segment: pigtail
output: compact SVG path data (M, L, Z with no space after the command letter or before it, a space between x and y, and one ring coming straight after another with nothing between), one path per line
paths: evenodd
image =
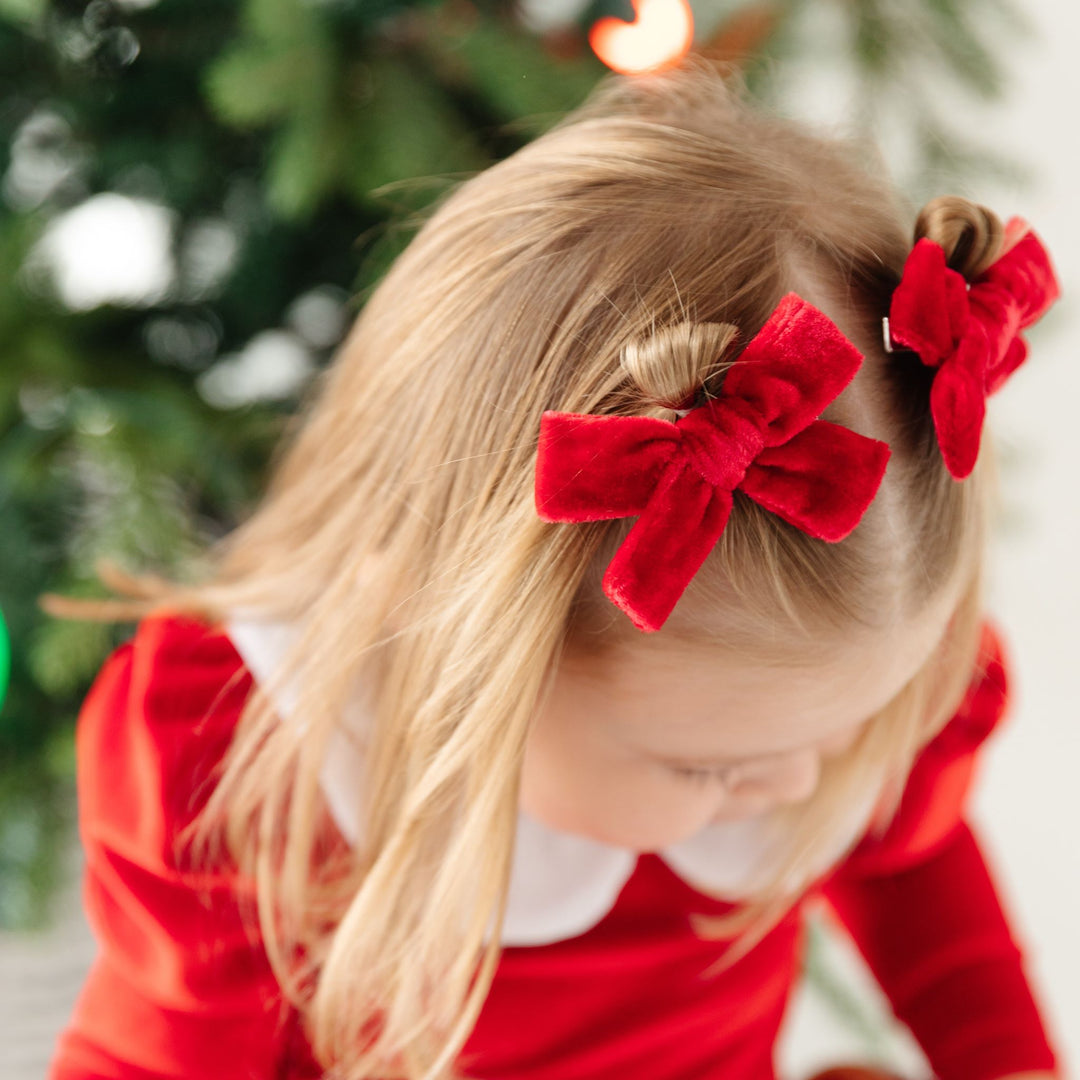
M738 336L738 329L729 323L680 321L628 342L622 349L620 361L641 404L678 412L692 407L699 397L715 397L724 374L733 362L727 355Z
M969 281L975 278L998 258L1003 248L1005 226L993 211L964 197L955 195L943 195L930 200L920 211L916 219L913 243L925 237L939 244L945 252L947 266L961 274Z

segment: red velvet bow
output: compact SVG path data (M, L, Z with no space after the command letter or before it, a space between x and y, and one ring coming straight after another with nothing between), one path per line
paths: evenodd
M659 629L726 526L736 489L809 534L828 541L839 541L855 528L880 485L889 454L888 445L817 417L853 378L863 358L829 318L795 294L787 294L725 375L720 395L673 422L652 417L579 414L545 411L541 418L535 480L535 506L542 520L575 522L640 515L604 573L603 592L645 632Z
M951 474L959 480L970 474L977 460L986 407L985 401L1027 357L1027 344L1019 332L1039 319L1061 293L1047 251L1025 220L1013 217L1006 226L1007 251L969 285L961 274L947 267L943 247L925 237L918 241L906 260L902 278L891 299L888 331L892 342L916 351L924 364L937 368L931 389L931 411L942 456Z

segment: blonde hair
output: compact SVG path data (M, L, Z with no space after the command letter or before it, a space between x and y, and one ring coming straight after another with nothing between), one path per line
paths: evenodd
M982 570L994 472L988 452L962 483L945 471L928 412L930 373L914 357L887 357L875 341L912 240L911 214L894 193L871 147L816 134L752 107L732 78L698 57L658 76L605 76L585 105L532 143L443 196L363 308L331 366L320 374L275 453L265 499L245 522L212 546L202 582L183 584L102 565L101 579L129 600L91 602L44 596L45 610L67 617L130 619L172 610L219 621L238 610L295 622L301 630L281 669L250 695L212 796L190 835L204 860L226 851L253 880L266 949L283 989L302 1012L316 1057L338 1077L365 1080L393 1069L413 1080L457 1075L453 1062L481 1010L496 965L517 818L519 775L527 734L563 648L607 648L637 632L600 592L600 577L632 520L550 525L536 516L532 495L538 423L543 409L665 416L692 396L717 393L727 367L785 293L812 278L833 291L869 344L860 374L823 415L892 445L884 484L858 528L839 544L816 541L739 494L728 527L660 634L740 650L764 663L811 662L810 641L831 642L847 627L889 628L955 580L964 588L944 641L924 667L872 722L852 752L828 766L816 794L782 822L785 840L770 881L733 917L698 929L730 935L744 952L795 900L859 794L880 796L878 828L887 823L915 754L955 710L978 657ZM365 750L363 842L330 858L317 776L329 741L358 685L369 689L373 737ZM931 235L969 275L992 260L1002 241L997 218L966 200L948 196L922 210L914 235ZM276 689L298 675L297 724L282 724L271 706Z

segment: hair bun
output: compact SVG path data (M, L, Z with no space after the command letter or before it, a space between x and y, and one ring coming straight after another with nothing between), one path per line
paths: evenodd
M976 277L997 259L1003 246L1004 228L1001 221L991 210L964 197L953 195L935 197L923 207L916 219L914 241L926 237L939 244L945 251L947 265L970 280Z
M690 408L700 390L726 371L732 363L724 357L738 334L737 326L727 323L681 321L658 329L645 337L635 339L624 345L621 354L622 366L639 392L639 399L643 405L675 410Z

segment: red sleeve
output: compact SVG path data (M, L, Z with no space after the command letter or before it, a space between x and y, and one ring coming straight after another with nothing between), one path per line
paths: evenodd
M824 893L889 998L897 1017L911 1029L940 1080L991 1080L1026 1071L1055 1071L1058 1065L1030 985L1025 976L1022 947L1004 912L998 886L965 814L978 747L1009 713L1005 655L999 635L986 623L978 670L958 711L938 736L923 749L910 774L898 814L883 837L866 837L824 886Z
M79 829L85 853L82 903L99 948L68 1022L55 1047L47 1080L153 1080L275 1077L295 1016L285 1007L256 931L240 917L238 877L228 869L179 872L171 849L176 832L205 802L211 770L226 748L252 680L226 635L190 618L157 616L142 620L133 639L112 651L85 699L75 726Z

